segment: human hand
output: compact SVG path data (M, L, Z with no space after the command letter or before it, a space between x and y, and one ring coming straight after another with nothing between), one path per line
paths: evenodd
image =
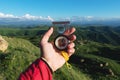
M65 61L64 57L61 55L61 51L57 50L54 46L52 42L48 42L48 41L50 37L53 32L53 27L51 27L44 35L40 43L41 51L42 55L40 56L45 59L45 60L49 65L52 69L54 71L55 71L64 65ZM70 28L70 29L65 31L64 35L66 35L69 39L71 42L72 43L68 44L67 51L69 57L75 52L75 48L74 50L75 44L74 45L73 41L76 40L76 36L72 34L75 32L75 28Z

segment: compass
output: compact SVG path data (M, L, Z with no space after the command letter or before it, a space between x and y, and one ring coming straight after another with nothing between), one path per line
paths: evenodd
M63 34L65 33L64 32L68 29L69 29L69 28L68 24L71 22L68 21L61 21L57 22L52 22L54 25L54 32L53 36L55 36L54 40L54 44L57 49L60 50L65 50L67 47L70 41L69 40L67 36Z

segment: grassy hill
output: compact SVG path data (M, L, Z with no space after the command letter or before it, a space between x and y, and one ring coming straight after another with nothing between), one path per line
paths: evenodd
M82 40L80 41L85 40L89 40L101 43L105 43L115 45L120 45L120 28L119 30L120 27L116 27L102 26L90 26L86 27L77 27L76 35L77 35L78 40Z
M7 40L9 44L9 46L6 52L2 53L1 51L0 54L0 77L1 75L0 80L16 80L18 76L20 73L21 72L27 67L28 67L29 63L30 65L32 61L33 61L40 56L40 54L39 49L28 41L23 39L16 38L4 37L6 41Z
M120 57L119 59L120 55L120 46L115 46L106 44L102 44L97 42L88 41L90 42L87 42L87 43L83 45L83 44L81 45L77 43L79 45L76 45L76 54L71 57L70 62L74 64L78 67L79 67L79 69L88 74L92 77L92 80L118 80L120 79L119 75L120 77Z
M34 60L40 57L40 53L39 48L35 46L28 41L23 39L18 38L4 37L6 41L7 40L9 44L9 47L6 52L3 52L5 53L0 52L0 80L16 80L21 72L25 70ZM71 75L66 67L65 65L64 67L57 71L54 75L54 79L57 80L55 79L60 80L72 80L74 77L74 80L91 80L88 76L83 73L79 71L75 68L71 69L70 72L72 73L73 77L70 77Z
M101 43L105 43L115 45L120 45L120 27L116 27L102 26L92 26L80 27L81 26L77 27L76 28L77 32L76 30L77 39L78 41L83 42L84 40L88 41L87 40L98 42ZM27 39L33 43L34 44L38 46L39 45L35 43L37 42L41 39L40 38L46 31L49 27L50 26L37 26L35 27L27 27L23 28L25 27L19 28L21 27L14 28L16 27L12 28L14 27L11 28L7 27L3 28L5 27L0 27L0 34L5 36L18 37L22 38Z
M120 27L115 27L99 26L91 26L89 27L77 27L76 30L78 30L74 33L77 35L76 46L76 50L75 55L73 55L70 59L69 63L71 63L73 68L70 70L67 69L66 66L63 67L54 73L54 79L57 80L120 80ZM9 37L4 37L9 43L9 47L7 51L4 53L0 52L0 80L4 80L2 79L9 80L14 80L18 77L20 72L22 71L30 64L36 59L40 56L39 48L37 47L40 39L41 37L48 28L49 27L41 27L37 26L39 27L25 28L0 28L0 34L1 34Z

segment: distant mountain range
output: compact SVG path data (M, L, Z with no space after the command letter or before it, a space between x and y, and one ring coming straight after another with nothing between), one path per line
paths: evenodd
M42 20L30 20L17 18L0 18L0 25L32 25L45 24L43 25L48 24L52 23L50 22L52 21Z
M20 17L8 14L6 14L0 13L0 25L7 25L5 24L14 25L32 25L30 24L34 25L43 24L47 25L51 25L51 22L54 21L67 21L65 20L69 21L67 20L71 21L71 24L80 25L101 25L116 26L120 26L120 18L103 18L99 17L87 16L83 17L77 16L75 16L68 18L54 19L49 16L45 17L39 16L33 16L29 14L25 14L25 15Z
M90 16L84 17L79 17L75 16L77 17L72 17L71 20L72 23L75 24L88 25L101 25L114 26L120 26L120 18L106 18L94 17Z

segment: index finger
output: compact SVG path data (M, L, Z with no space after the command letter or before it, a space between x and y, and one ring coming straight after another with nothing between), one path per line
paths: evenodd
M73 27L71 28L66 30L63 34L67 36L68 36L74 33L76 29Z

